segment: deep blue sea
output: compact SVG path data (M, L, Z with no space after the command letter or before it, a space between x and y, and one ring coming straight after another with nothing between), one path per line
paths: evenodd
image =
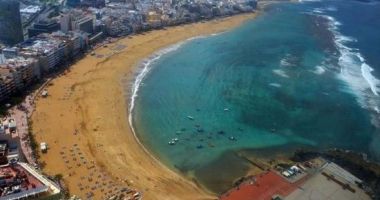
M303 1L299 3L280 3L269 6L263 14L233 30L220 34L192 39L169 47L153 55L142 63L141 73L137 77L134 90L133 111L133 125L140 140L152 153L168 166L194 179L212 191L221 192L227 189L233 181L246 174L250 165L242 156L242 152L250 152L258 156L270 158L290 154L298 148L321 150L335 147L365 153L373 160L380 161L380 1L367 2L350 0L330 1Z

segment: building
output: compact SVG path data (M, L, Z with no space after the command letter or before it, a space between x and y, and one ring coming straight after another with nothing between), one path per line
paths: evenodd
M28 30L28 34L29 38L36 36L43 33L51 33L60 29L60 25L57 21L53 20L41 20L36 23L30 28Z
M88 46L89 41L88 34L84 32L75 32L71 31L67 33L59 32L55 32L51 34L51 37L58 39L64 42L67 46L65 54L65 57L68 59L73 58L78 55L80 55L80 52L84 51Z
M0 200L6 200L29 199L39 199L39 197L46 197L50 195L58 194L61 192L59 187L54 183L42 175L34 169L25 163L19 162L14 162L0 167L0 176L3 177L0 181L0 189L2 192L0 196Z
M32 38L20 44L21 48L20 49L19 55L28 58L33 58L38 59L39 65L40 63L41 72L49 72L54 70L64 59L64 54L66 45L63 41L49 37L49 34L42 34L37 37Z
M66 33L58 31L50 34L41 34L38 36L29 39L18 45L20 46L18 55L27 58L34 58L38 60L38 63L42 73L46 73L51 72L59 68L61 65L77 55L88 47L88 33L77 31L70 31Z
M37 18L39 14L44 8L43 6L34 5L30 5L26 7L20 9L21 17L22 22L25 24L30 24L33 20Z
M20 91L27 87L34 81L40 78L40 69L37 60L33 58L14 57L10 59L5 59L0 65L0 101L1 101L7 98L11 95L18 91Z
M83 31L89 33L93 33L94 31L94 18L91 16L84 16L86 17L79 18L75 20L73 20L72 24L73 30L78 30Z
M63 14L62 14L60 18L60 24L61 30L65 33L69 32L70 31L81 31L92 34L94 31L95 20L95 16L91 13L86 13L80 10L73 9Z
M346 170L334 163L321 158L317 158L303 163L298 163L281 171L270 170L256 176L249 177L240 184L224 194L218 199L223 200L249 200L253 199L274 200L295 200L316 199L359 200L370 200L371 198L361 186L363 181L356 177Z
M3 48L2 50L2 53L6 59L17 57L19 50L17 47L11 47L7 48Z
M71 25L71 18L72 18L70 13L65 13L60 16L60 21L59 19L60 25L60 30L65 33L66 33L71 30L72 30Z
M8 45L13 45L19 43L23 41L23 33L21 21L20 9L20 5L18 1L12 0L0 0L0 41Z
M13 77L11 71L10 73L10 69L2 68L0 68L0 101L4 101L3 100L8 98L14 93L17 91L16 82L16 81Z

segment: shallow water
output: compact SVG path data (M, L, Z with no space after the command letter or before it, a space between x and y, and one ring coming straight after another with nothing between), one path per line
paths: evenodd
M266 13L234 30L218 35L193 40L163 55L149 66L150 70L141 82L133 113L133 124L142 143L167 165L191 176L211 190L219 193L227 189L234 180L245 174L250 165L236 154L239 150L248 149L255 151L257 155L272 156L293 152L297 148L324 149L334 147L354 150L366 153L373 159L380 159L380 150L375 146L380 143L378 123L379 116L375 109L380 102L376 92L380 92L377 82L376 76L380 70L380 64L375 58L380 56L380 51L369 49L364 50L369 35L363 30L363 36L343 24L348 22L357 23L363 26L361 20L352 20L346 12L352 12L352 6L362 9L376 6L380 8L378 4L370 5L353 1L351 7L342 1L327 1L296 4L278 4L270 7ZM363 63L374 70L370 73L363 73ZM380 43L380 38L372 34L372 42ZM374 8L373 15L368 14L368 18L380 17ZM380 21L369 24L380 29ZM345 55L353 56L356 60L345 59ZM342 41L343 36L350 36L349 41ZM175 138L175 145L167 144ZM361 37L367 38L361 43Z

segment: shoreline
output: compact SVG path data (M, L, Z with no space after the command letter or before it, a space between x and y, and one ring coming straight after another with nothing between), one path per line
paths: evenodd
M84 185L93 185L87 182L85 175L100 173L105 174L117 185L133 188L142 193L145 199L184 199L212 199L217 197L201 188L194 182L175 172L156 159L138 140L128 123L130 121L128 115L130 95L131 90L125 91L125 83L129 83L136 78L136 71L139 63L161 49L187 39L201 35L208 35L229 30L256 16L258 14L245 14L210 21L169 28L165 30L157 30L140 35L124 38L109 46L122 44L128 47L124 50L99 59L88 55L70 68L69 72L53 80L52 85L48 87L50 96L45 99L39 99L36 104L36 110L32 117L34 134L38 142L48 142L49 148L48 154L42 154L40 159L45 165L44 172L53 175L60 173L65 174L63 178L71 193L82 197L88 191L78 188L78 183ZM74 149L74 145L88 162L92 163L96 170L92 171L82 165L77 167L70 165L75 158L70 159L71 154L67 153L64 149ZM112 48L103 48L94 51L98 54L109 54ZM94 191L95 197L102 197L105 192Z
M126 94L129 98L128 105L128 120L131 131L136 141L147 154L156 162L163 167L169 169L169 170L182 176L186 179L193 182L195 185L208 193L214 195L218 195L213 192L200 183L192 177L186 175L174 168L168 166L161 160L150 150L141 142L133 124L134 124L133 112L134 108L134 102L138 94L142 82L148 74L152 68L151 64L153 64L159 59L163 56L167 54L177 50L187 43L192 41L198 39L216 36L223 33L227 32L233 29L232 27L230 30L220 31L222 32L213 33L191 37L184 40L159 49L150 55L143 59L135 66L136 70L136 75L134 76L134 80L132 86L124 86L125 91L131 91L131 95Z

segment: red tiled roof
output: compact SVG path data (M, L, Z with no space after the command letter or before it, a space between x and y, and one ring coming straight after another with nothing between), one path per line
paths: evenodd
M220 200L271 200L273 195L279 195L283 197L287 196L297 188L299 184L295 183L291 183L286 180L282 177L274 172L269 171L255 177L248 181L243 182L243 183L224 194L220 198Z

